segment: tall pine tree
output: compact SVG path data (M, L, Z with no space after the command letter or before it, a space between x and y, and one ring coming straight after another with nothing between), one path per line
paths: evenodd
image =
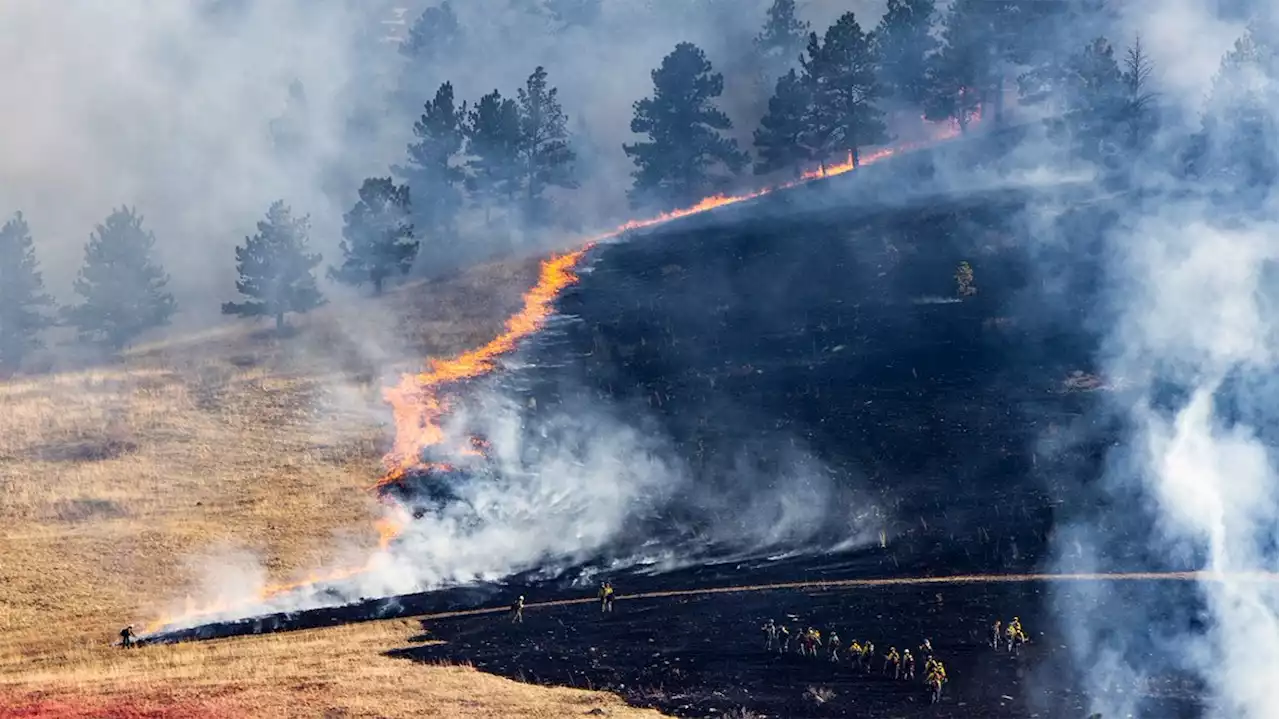
M1273 17L1266 21L1255 19L1222 60L1218 71L1213 80L1203 116L1199 141L1203 148L1196 168L1200 174L1241 191L1274 188L1277 182L1277 87L1280 82L1280 55L1277 51L1276 24Z
M258 234L245 238L245 244L234 249L239 277L236 283L237 292L251 299L241 302L227 302L222 305L223 314L246 316L274 316L277 332L284 329L284 315L289 312L303 313L322 305L325 301L318 289L313 271L322 259L320 255L309 252L309 217L296 218L284 201L276 201L269 207L265 220L257 223Z
M753 41L771 77L775 77L795 64L804 47L809 29L809 24L797 18L795 0L774 0L767 11L766 21L761 31Z
M465 183L485 209L486 221L490 219L491 208L496 204L509 204L519 192L522 181L522 169L519 155L521 147L521 119L518 105L514 100L505 99L496 89L480 99L467 116L464 132L466 139L467 168L469 173Z
M773 97L769 100L768 111L753 134L758 157L754 170L756 174L767 174L788 168L797 178L813 163L817 154L810 140L807 122L810 115L813 99L810 86L792 69L777 81Z
M434 98L424 106L424 112L412 129L416 141L408 146L406 164L392 166L392 172L409 184L413 223L420 236L432 235L452 239L456 232L456 218L462 202L461 184L464 178L463 170L453 163L462 148L464 139L463 120L466 114L466 106L455 107L453 86L447 82L440 86Z
M1127 49L1122 64L1123 100L1121 110L1125 145L1131 150L1141 150L1147 146L1156 130L1157 122L1155 102L1158 95L1152 89L1150 79L1154 67L1143 46L1139 35Z
M330 267L328 274L334 280L354 285L371 283L375 294L381 294L384 282L387 278L408 273L420 244L413 238L413 226L409 219L410 211L409 191L407 185L396 185L390 177L382 178L367 178L358 190L359 199L350 211L344 214L343 240L339 244L344 260L340 267Z
M29 228L23 216L19 211L0 228L0 371L17 369L29 353L43 347L39 332L55 323L48 311L53 305L53 299L45 292Z
M405 61L396 91L396 107L411 112L415 111L441 82L438 69L446 60L458 56L462 50L465 38L461 25L450 0L444 0L438 6L428 7L410 24L406 39L399 44L399 52Z
M847 155L857 167L860 147L881 144L889 140L881 111L876 104L885 93L876 76L876 62L871 38L863 32L852 12L843 14L827 31L820 43L816 33L811 33L805 57L802 61L806 81L813 91L813 103L807 123L807 131L820 161L843 160Z
M83 302L65 310L67 320L77 328L81 339L115 350L122 348L144 331L168 323L176 308L175 300L167 290L168 276L153 257L155 236L142 227L142 217L131 208L123 207L112 212L92 233L85 249L84 263L73 287Z
M929 58L936 52L938 44L931 31L935 7L934 0L888 0L886 11L873 35L879 77L887 92L901 101L922 107L929 88Z
M624 151L637 166L629 195L633 206L655 205L666 209L696 201L722 189L727 179L713 170L720 165L732 173L739 172L749 159L733 139L722 136L719 131L731 129L731 120L712 103L724 90L723 76L714 72L703 51L692 43L682 42L664 58L659 68L650 73L655 87L653 96L635 102L631 132L648 136L649 140L623 145Z
M528 78L524 87L517 91L520 117L520 160L523 166L525 220L537 225L545 222L547 213L543 194L547 187L577 188L578 184L574 176L575 155L568 142L567 119L558 99L558 89L547 85L547 72L540 65Z

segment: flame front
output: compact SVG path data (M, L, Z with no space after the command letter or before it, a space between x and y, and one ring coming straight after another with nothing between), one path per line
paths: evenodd
M410 470L451 471L452 465L425 460L424 451L439 445L446 439L442 422L450 407L442 392L457 383L483 376L496 368L498 358L515 350L519 342L542 328L554 312L554 302L562 291L579 280L574 271L594 244L636 230L754 199L774 191L841 174L888 157L956 137L961 132L956 122L931 124L934 131L928 141L875 149L862 154L855 165L852 154L843 162L803 173L798 180L737 195L714 195L689 206L646 219L629 221L610 231L584 241L581 249L543 261L538 282L524 295L522 309L507 320L504 332L483 346L450 359L429 359L424 372L404 375L397 384L384 390L383 397L392 408L395 430L393 447L384 458L385 475L367 489L377 492L402 480ZM254 601L219 600L200 607L188 600L184 613L160 618L149 624L144 632L153 633L173 625L221 615L306 587L350 579L372 570L377 554L364 565L314 574L302 580L264 587ZM379 549L385 552L408 525L412 517L396 502L384 498L385 514L375 522ZM461 456L483 454L488 442L476 439L455 453Z

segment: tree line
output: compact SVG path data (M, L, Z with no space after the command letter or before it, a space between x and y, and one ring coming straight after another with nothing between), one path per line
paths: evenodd
M651 71L652 93L634 103L630 129L640 138L621 147L635 166L628 198L636 209L671 209L724 190L750 165L755 174L799 174L835 162L858 161L861 148L890 142L885 108L910 108L929 119L953 121L963 132L980 111L1000 123L1006 84L1012 79L1022 105L1051 104L1048 126L1078 157L1115 165L1146 151L1160 119L1150 81L1153 65L1139 37L1118 54L1105 36L1066 51L1052 29L1100 0L955 0L941 18L932 0L890 0L876 28L865 32L852 12L842 15L820 35L797 17L795 0L774 0L753 45L775 88L752 139L755 160L730 137L733 122L716 104L726 85L701 48L682 41ZM381 292L388 282L409 272L424 243L441 248L460 241L459 217L465 208L481 212L487 226L501 213L534 228L555 222L550 192L576 189L581 182L566 113L544 67L536 67L512 96L493 90L472 102L460 101L446 80L420 108L403 161L390 167L388 176L364 178L343 221L338 262L326 270L330 280ZM20 211L0 227L0 368L13 368L41 344L42 332L57 323L74 327L82 340L118 351L147 329L168 323L177 308L166 273L154 254L155 238L134 208L120 207L92 230L74 288L77 301L59 309L45 290L29 226ZM1197 132L1179 150L1184 172L1200 177L1275 183L1276 154L1250 150L1276 142L1274 100L1256 78L1277 78L1275 30L1255 23L1222 60ZM282 328L288 313L309 311L326 303L315 274L323 259L311 249L311 218L274 201L251 234L235 250L238 300L221 305L227 315L271 317ZM447 1L424 12L400 51L418 58L455 50L457 22Z

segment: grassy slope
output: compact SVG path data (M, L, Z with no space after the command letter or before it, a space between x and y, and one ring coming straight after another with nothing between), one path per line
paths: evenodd
M387 415L378 398L383 380L370 357L444 355L478 345L496 333L536 276L536 262L483 266L449 282L407 287L384 299L329 309L296 320L298 334L285 340L244 324L133 349L118 365L0 383L0 716L25 705L26 716L133 716L149 707L170 706L172 715L256 715L407 716L430 715L559 716L609 704L615 717L629 713L611 697L522 686L460 668L425 668L379 655L416 633L402 623L336 629L204 645L157 647L126 653L106 646L123 624L149 619L202 579L200 556L210 551L250 551L274 578L285 579L340 561L335 550L372 546L375 503L362 489L378 476ZM353 327L369 336L352 340ZM32 692L51 692L38 702Z

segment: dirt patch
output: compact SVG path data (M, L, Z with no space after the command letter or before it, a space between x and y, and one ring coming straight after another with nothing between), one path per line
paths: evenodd
M102 437L60 442L38 446L32 450L31 454L34 459L50 462L67 462L71 463L104 461L118 458L138 451L138 445L132 441L114 437Z
M59 499L53 504L52 511L53 517L60 521L72 522L115 519L128 516L128 512L121 506L115 502L108 500L92 498L77 498L73 499Z

